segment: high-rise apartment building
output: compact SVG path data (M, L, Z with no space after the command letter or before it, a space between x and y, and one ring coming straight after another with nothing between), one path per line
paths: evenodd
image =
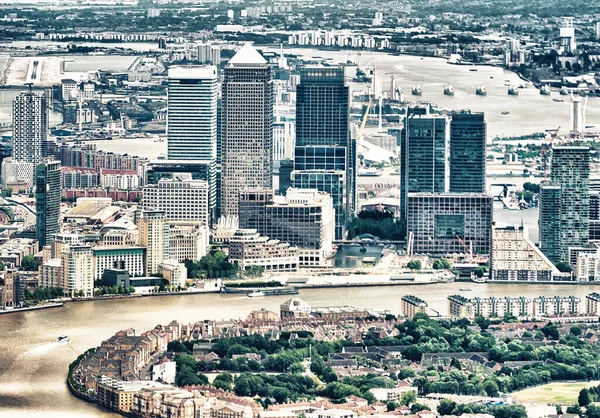
M334 210L331 197L326 193L313 189L293 189L289 188L285 196L274 196L271 190L249 190L241 193L239 211L240 215L239 222L240 229L255 229L262 235L288 243L300 249L300 266L314 266L325 265L331 255L335 228Z
M38 239L40 248L50 243L53 239L53 235L60 232L61 176L61 162L52 160L46 160L36 166L35 175L35 180L36 190L35 194L36 202L36 238Z
M167 125L168 159L182 166L188 163L205 166L202 180L206 180L209 186L208 205L207 209L210 214L210 221L216 221L217 199L217 133L218 129L217 110L218 105L217 78L217 69L213 66L196 66L182 67L178 66L169 69L168 78L168 110Z
M222 135L221 216L238 216L239 192L247 188L272 188L273 144L273 90L272 71L267 62L251 44L245 44L228 63L225 68L222 89Z
M13 100L13 158L18 161L32 163L36 164L41 162L46 155L47 147L48 112L48 105L46 96L44 94L40 95L30 92L20 94Z
M573 146L553 146L551 153L551 184L546 184L541 186L539 213L540 247L546 256L554 262L564 261L569 262L569 247L581 247L588 244L589 238L590 199L589 194L590 152L589 147Z
M451 192L485 193L486 153L486 122L483 113L471 113L464 112L452 114L450 125L449 190Z
M165 212L168 221L200 221L206 225L210 225L210 217L208 201L209 199L209 185L207 181L203 180L192 180L188 174L187 178L162 179L155 185L151 185L145 186L143 190L142 209L147 210L161 210Z
M159 272L159 266L164 260L169 259L169 226L167 221L165 212L158 210L142 210L139 214L138 223L139 241L139 245L146 248L146 275L155 274Z
M404 132L401 136L400 200L400 219L407 219L407 193L444 193L449 190L450 166L449 150L450 146L450 132L449 119L444 116L435 116L415 114L411 114L405 120Z
M65 293L75 296L80 295L85 297L89 297L93 296L94 284L94 262L92 248L86 245L71 245L64 248L62 254L62 281L65 288Z
M345 83L344 70L340 67L309 67L301 70L300 83L297 87L296 114L296 140L294 158L294 170L292 174L292 183L295 188L312 188L329 194L332 198L336 220L335 239L342 239L345 234L346 225L355 210L356 204L356 143L350 139L349 122L349 88Z

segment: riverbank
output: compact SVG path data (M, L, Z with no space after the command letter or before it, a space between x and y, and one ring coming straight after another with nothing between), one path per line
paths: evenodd
M18 313L37 310L55 308L61 307L65 304L62 302L58 303L52 303L22 308L7 309L1 310L0 309L0 314Z

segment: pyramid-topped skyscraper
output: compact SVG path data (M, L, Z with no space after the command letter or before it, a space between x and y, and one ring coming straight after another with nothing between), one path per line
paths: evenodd
M265 59L250 43L244 45L228 63L225 68L222 90L222 163L221 214L225 216L237 216L240 191L247 189L272 189L273 105L273 90L272 71Z

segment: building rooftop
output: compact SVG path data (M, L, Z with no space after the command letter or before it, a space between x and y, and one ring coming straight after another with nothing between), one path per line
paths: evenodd
M217 79L217 68L214 66L175 66L169 68L168 73L168 77L171 79Z
M254 64L265 65L268 63L261 54L256 50L252 44L246 43L230 60L227 65L234 64Z

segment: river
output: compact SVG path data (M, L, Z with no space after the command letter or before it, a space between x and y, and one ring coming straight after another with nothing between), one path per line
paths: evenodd
M77 356L88 348L96 346L119 330L131 327L140 332L174 320L188 322L209 318L221 319L243 318L252 310L264 307L279 312L279 305L289 297L280 296L257 299L239 295L186 295L138 298L134 299L70 303L61 308L4 315L0 315L0 329L4 332L0 344L0 417L43 417L66 416L91 417L116 416L101 408L84 402L74 397L68 392L65 382L68 366ZM452 284L326 289L301 289L299 297L314 306L351 305L360 308L371 308L399 313L401 296L408 294L419 296L428 302L430 307L443 315L447 313L447 296L458 292L466 296L502 296L575 295L584 299L586 294L596 290L595 286L571 285L499 285L464 283ZM68 335L72 341L64 346L54 342L59 335ZM471 288L469 292L459 292L459 288Z

